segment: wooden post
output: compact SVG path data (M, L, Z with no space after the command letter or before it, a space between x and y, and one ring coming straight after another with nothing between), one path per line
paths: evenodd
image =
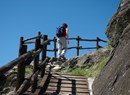
M33 73L33 74L38 70L39 60L39 55L37 55L34 59ZM40 37L41 33L39 31L38 33L38 37L36 38L35 47L35 51L37 51L40 47ZM31 92L34 92L36 90L37 84L37 77L35 77L34 82L33 81Z
M96 47L98 51L99 48L99 38L97 36L96 41Z
M17 80L16 87L16 91L17 91L23 82L25 77L25 64L23 63L19 64L18 63L17 76ZM24 43L24 38L22 36L20 39L20 45L19 52L19 56L20 56L25 53L27 52L27 45L23 45Z
M47 51L47 45L44 45L42 48L42 62L45 60ZM41 77L43 77L45 73L45 65L44 65L41 73ZM43 35L43 42L47 40L48 40L48 36L47 35Z
M76 40L77 40L77 49L76 47L77 51L77 56L79 56L79 47L80 41L80 37L78 36Z
M57 56L56 55L57 51L56 46L57 40L55 36L54 39L54 55L55 59Z
M34 64L33 73L35 73L37 71L39 63L39 55L35 57L34 60ZM36 38L35 47L35 51L37 51L40 47L40 31L38 34L38 37Z

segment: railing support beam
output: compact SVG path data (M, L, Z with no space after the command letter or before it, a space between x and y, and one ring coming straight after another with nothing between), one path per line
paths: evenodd
M46 52L47 54L46 50L47 52L47 45L44 45L42 48L42 63L44 61L46 57ZM45 73L45 67L47 66L44 65L41 73L41 77L43 77ZM43 42L47 40L48 40L48 36L47 35L43 35Z
M55 36L54 39L54 55L55 59L57 56L56 55L57 51L56 46L57 40Z
M39 55L37 55L34 59L34 63L33 74L38 70L39 62ZM40 47L40 42L41 44L40 40L40 36L41 34L42 33L38 32L38 35L36 39L35 46L35 51L37 51ZM35 77L32 85L31 92L34 92L36 90L37 84L37 77Z
M75 55L79 56L79 50L80 46L79 48L80 42L80 37L78 36L76 40L77 40L77 49L76 47L77 51L77 54Z
M18 64L17 68L18 66L17 71L17 77L16 88L16 92L19 87L20 87L24 80L25 76L25 61L24 63ZM20 40L20 45L19 52L19 56L20 56L27 52L27 45L22 45L24 44L23 39L25 38L21 37Z

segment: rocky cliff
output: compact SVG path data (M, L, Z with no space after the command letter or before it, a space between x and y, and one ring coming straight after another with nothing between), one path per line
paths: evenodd
M130 0L122 0L121 3L120 3L116 13L113 16L108 24L107 28L106 29L106 34L108 38L109 39L111 44L114 48L110 58L108 62L107 62L105 66L100 73L95 79L93 85L93 94L96 95L130 95Z

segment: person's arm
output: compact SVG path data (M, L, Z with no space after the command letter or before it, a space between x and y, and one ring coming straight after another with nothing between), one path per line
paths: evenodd
M66 38L68 41L68 45L69 43L69 38L68 40L69 37L68 32L68 28L66 28Z

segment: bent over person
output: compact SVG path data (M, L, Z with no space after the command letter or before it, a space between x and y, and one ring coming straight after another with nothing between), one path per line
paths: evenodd
M69 42L68 39L68 25L65 23L63 23L61 27L60 25L59 29L58 27L56 33L57 38L58 50L58 60L60 61L61 60L65 60L66 58L65 57L65 53L66 53ZM68 43L67 44L67 42L68 42Z

